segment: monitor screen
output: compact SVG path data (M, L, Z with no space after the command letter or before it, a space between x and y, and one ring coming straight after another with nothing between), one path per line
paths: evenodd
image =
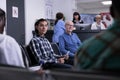
M90 30L91 28L91 24L76 24L74 25L76 29L77 30Z

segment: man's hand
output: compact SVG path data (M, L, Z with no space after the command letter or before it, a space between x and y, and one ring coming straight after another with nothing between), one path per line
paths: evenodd
M65 62L64 59L66 58L59 58L58 61L58 63L64 63Z
M69 59L69 55L65 54L67 55L64 55L64 59L67 60Z

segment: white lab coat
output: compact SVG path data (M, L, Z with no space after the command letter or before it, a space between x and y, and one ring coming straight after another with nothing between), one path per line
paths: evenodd
M99 23L101 24L99 25L95 22L91 25L91 30L98 30L97 26L99 26L101 27L101 31L102 30L106 29L103 23Z

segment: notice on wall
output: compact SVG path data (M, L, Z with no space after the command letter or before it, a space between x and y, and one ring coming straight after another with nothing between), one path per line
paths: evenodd
M46 19L52 19L53 17L53 0L46 0L45 3L46 1L45 5L45 9L46 11L45 10L46 15Z
M14 18L18 18L18 7L13 6L12 9L12 17Z
M81 18L85 24L92 24L94 21L94 19L97 14L80 14Z

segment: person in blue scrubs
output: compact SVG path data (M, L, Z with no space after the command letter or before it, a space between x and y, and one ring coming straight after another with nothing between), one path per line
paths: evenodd
M54 33L52 38L52 42L57 43L58 43L59 39L59 36L63 34L65 30L65 26L64 17L63 13L59 12L56 14L56 19L54 27Z

